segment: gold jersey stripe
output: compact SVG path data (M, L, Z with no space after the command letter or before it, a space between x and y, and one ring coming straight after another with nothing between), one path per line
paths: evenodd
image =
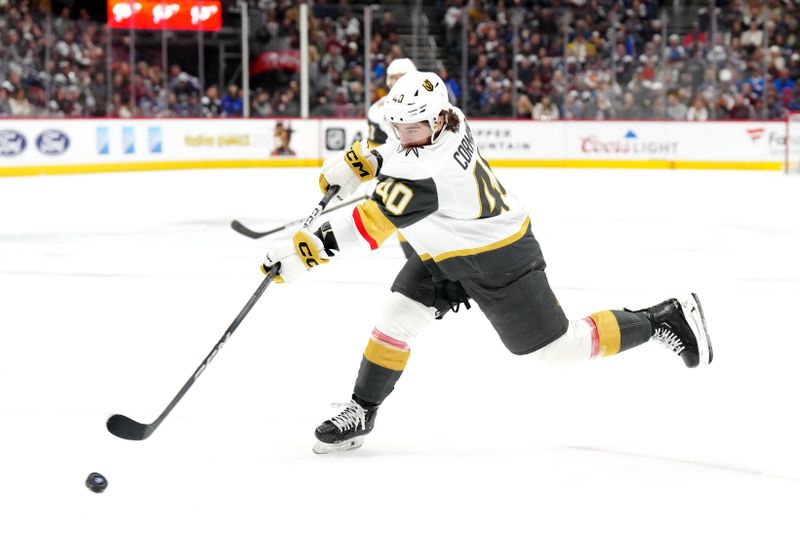
M434 262L438 262L455 257L467 256L474 255L502 248L516 242L524 236L530 224L530 217L527 216L522 225L519 231L504 239L481 247L444 252L436 256L432 256L427 253L421 254L420 258L424 261L433 259Z
M363 225L367 234L376 241L379 246L393 233L395 232L396 228L383 213L375 201L371 200L357 206L355 210L359 213Z
M599 354L604 357L614 355L620 351L621 341L621 335L618 321L612 312L607 310L589 315L595 323L599 337Z
M410 350L401 350L382 343L370 338L370 339L363 355L368 361L381 367L396 371L403 371L410 356Z

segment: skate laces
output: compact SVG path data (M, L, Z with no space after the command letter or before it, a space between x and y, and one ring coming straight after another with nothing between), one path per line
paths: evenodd
M343 432L348 429L357 427L360 424L362 428L366 428L366 410L360 405L354 401L347 403L333 403L332 407L344 407L345 409L330 420L331 423Z
M662 344L677 354L679 354L686 349L680 337L670 328L666 326L659 326L655 331L653 337L654 340Z

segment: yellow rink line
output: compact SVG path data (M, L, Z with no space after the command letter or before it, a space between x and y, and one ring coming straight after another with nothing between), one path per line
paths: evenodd
M188 169L255 168L278 167L320 167L323 160L317 159L284 158L284 159L187 161L75 164L10 166L4 167L0 166L0 176L32 176L39 175L150 171ZM743 170L782 171L783 162L744 162L698 161L644 160L578 160L566 159L562 160L526 159L489 159L491 166L496 167L563 168L644 169Z
M779 171L783 170L783 162L735 162L713 161L684 161L662 160L581 160L563 159L545 160L541 159L523 160L489 159L491 167L529 167L552 168L599 168L622 169L689 169L712 170L762 170Z
M302 159L289 158L285 159L247 160L180 161L150 162L115 163L73 164L0 167L0 176L25 176L63 174L74 174L116 172L132 172L166 170L193 169L261 168L266 167L318 167L322 165L322 160L314 159Z

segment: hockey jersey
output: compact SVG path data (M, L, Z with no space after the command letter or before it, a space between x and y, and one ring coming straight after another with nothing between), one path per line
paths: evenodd
M383 106L385 98L384 96L370 106L367 117L368 125L368 147L372 149L387 142L388 138L388 131L384 123Z
M469 126L462 112L453 106L460 121L456 133L445 129L431 145L409 149L392 140L372 150L383 159L377 176L378 184L371 200L358 206L342 223L332 224L334 233L342 249L354 244L375 249L395 230L400 230L436 279L450 278L454 280L516 270L541 257L539 246L531 231L529 215L521 202L500 183L487 162L480 154Z

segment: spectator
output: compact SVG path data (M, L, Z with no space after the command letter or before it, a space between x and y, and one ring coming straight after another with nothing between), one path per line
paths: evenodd
M299 116L300 112L297 97L291 89L287 89L280 94L279 101L275 109L275 115L283 117ZM347 97L347 90L341 87L337 91L341 91ZM352 113L346 116L354 116ZM355 109L355 105L351 107Z
M683 46L687 51L694 48L703 48L706 44L706 34L701 29L699 23L696 21L692 23L691 28L684 37L682 42Z
M787 89L793 92L795 88L795 81L790 78L788 69L782 69L779 76L773 83L774 87L779 95L782 95L785 89Z
M254 116L265 117L273 115L273 110L269 94L264 88L258 88L256 91L252 106L251 114Z
M667 107L666 114L668 119L673 120L685 120L687 117L687 113L688 109L681 99L677 92L670 92L667 97Z
M8 101L10 116L17 117L21 117L32 116L33 112L33 108L26 95L24 87L17 87Z
M636 98L632 92L627 92L624 94L622 106L618 112L617 117L623 119L635 120L644 118L644 115L636 102Z
M203 116L211 118L221 116L222 112L222 103L219 97L219 90L216 85L212 85L207 88L205 95L201 99L202 112Z
M583 102L579 100L577 90L572 90L565 96L562 108L563 112L563 119L574 120L583 118L584 107Z
M676 34L671 34L668 40L667 59L671 62L676 62L685 60L687 56L686 50L681 43L679 36Z
M198 94L195 92L184 98L180 104L176 113L177 116L191 118L200 118L204 116L204 111Z
M538 103L533 107L531 115L534 120L558 120L560 117L558 106L554 103L549 95L544 95L539 103Z
M688 108L686 119L692 121L704 121L709 119L709 112L702 94L698 93L694 95L692 106Z
M443 67L439 71L439 75L442 79L447 87L449 99L452 104L458 104L461 97L461 90L460 85L456 79L450 76L448 70Z
M516 110L516 117L521 118L533 118L533 106L530 100L526 94L521 94L518 99Z
M589 103L587 118L598 120L605 120L614 118L615 114L613 106L606 93L597 93L594 97L594 101Z
M753 18L750 23L748 30L742 33L740 40L742 46L751 54L758 48L762 46L764 35L763 31L759 27L759 21Z
M579 63L583 64L588 60L594 57L596 53L596 49L594 45L586 40L583 34L580 33L576 35L575 39L568 44L567 49L567 54L577 59Z
M223 97L221 101L221 105L223 116L230 117L241 117L243 114L243 104L238 85L230 85L227 92Z
M755 118L754 109L745 99L741 94L737 94L733 99L733 103L729 113L729 118L739 120L746 120Z

